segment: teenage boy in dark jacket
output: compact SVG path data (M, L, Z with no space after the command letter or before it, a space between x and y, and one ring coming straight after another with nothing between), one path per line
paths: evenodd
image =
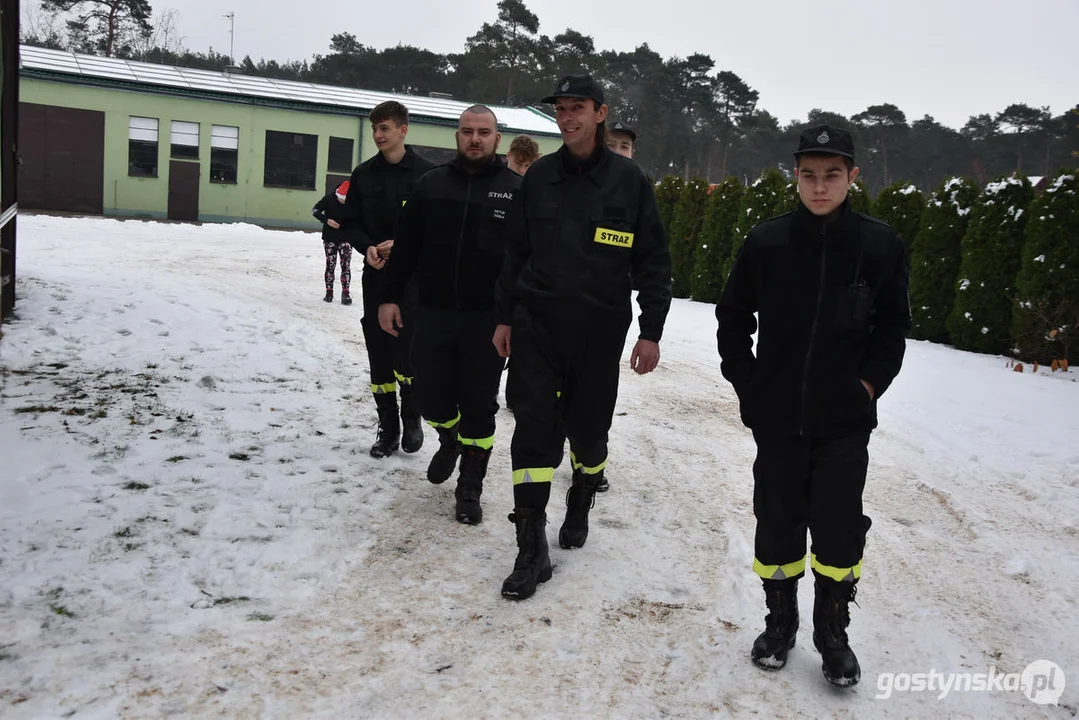
M732 383L739 398L743 424L752 429L758 450L753 468L756 527L754 571L762 578L768 610L766 629L755 641L751 656L758 667L773 670L783 667L798 630L797 583L806 571L806 528L812 536L810 565L815 577L814 644L822 655L824 676L836 686L856 685L861 669L848 641L849 608L861 573L864 543L871 521L863 512L862 495L866 479L870 433L877 426L876 404L900 371L911 321L908 303L908 269L903 242L887 224L851 211L848 191L858 174L850 134L842 129L820 124L803 131L795 156L800 203L794 211L755 226L745 240L716 310L722 374Z

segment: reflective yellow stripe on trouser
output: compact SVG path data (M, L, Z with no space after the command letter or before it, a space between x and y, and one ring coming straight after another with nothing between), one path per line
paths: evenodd
M449 421L445 422L439 422L432 420L427 420L428 424L436 428L450 429L458 425L461 417L459 412L456 417Z
M804 555L801 559L784 565L765 565L755 558L753 565L753 571L763 579L768 580L780 580L799 577L805 573L806 559Z
M402 374L395 370L394 373L396 379L399 384L403 386L411 386L413 378L403 376Z
M812 554L810 564L812 569L819 574L832 579L838 582L855 582L860 579L862 564L862 560L852 567L841 568L825 565L819 562L815 554Z
M374 384L371 385L372 393L376 395L395 393L397 385L395 382L378 385Z
M513 485L539 483L552 483L554 474L554 468L526 468L513 471Z
M458 435L458 440L462 446L471 446L478 447L482 449L489 450L493 447L494 441L494 437L493 435L486 438L477 439L467 438Z
M571 451L570 453L571 465L574 471L579 470L586 475L595 475L601 473L605 468L607 464L607 459L605 458L599 465L592 467L588 467L577 461L575 454Z

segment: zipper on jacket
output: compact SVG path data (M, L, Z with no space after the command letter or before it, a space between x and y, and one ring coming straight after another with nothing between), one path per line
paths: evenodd
M470 174L466 188L466 196L464 204L464 212L462 218L462 225L457 244L457 249L455 258L454 275L454 283L455 305L457 311L461 310L459 283L460 258L463 246L463 240L466 227L471 188L473 178Z
M817 333L820 313L824 292L828 243L823 229L821 233L823 247L821 257L821 266L817 300L811 330L804 367L801 404L801 424L799 435L805 436L806 432L807 410L808 380L811 359Z

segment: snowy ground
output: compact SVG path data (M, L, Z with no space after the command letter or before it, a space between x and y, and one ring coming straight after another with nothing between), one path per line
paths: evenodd
M264 231L250 226L193 226L25 216L20 222L18 308L0 343L0 716L7 718L113 717L348 718L831 716L1073 717L1079 706L1079 374L1013 374L1002 360L911 342L905 370L883 401L866 498L874 524L850 636L864 668L862 685L843 693L826 686L810 641L811 585L802 582L803 631L786 670L768 675L751 666L747 653L765 614L759 582L752 573L751 438L738 422L734 394L719 375L711 307L678 301L671 312L660 370L641 379L626 369L612 435L611 492L598 499L588 546L573 552L552 548L556 576L528 602L506 602L498 590L515 557L507 447L514 420L502 410L481 526L463 527L452 520L452 482L436 488L423 479L435 436L418 455L377 462L366 456L375 423L359 324L361 308L321 303L321 247L315 235ZM1070 682L1056 706L1035 704L1017 690L906 692L900 676L886 700L881 673L1019 673L1040 658L1057 663ZM557 475L548 536L556 538L569 470Z

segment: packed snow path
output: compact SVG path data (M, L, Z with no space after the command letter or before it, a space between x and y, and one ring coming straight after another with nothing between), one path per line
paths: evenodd
M429 431L422 452L378 462L367 456L375 425L359 321L362 309L321 302L323 252L317 235L266 231L249 226L201 226L33 216L20 219L18 309L0 344L0 718L112 717L345 718L864 716L1072 717L1079 705L1079 536L1079 375L1010 373L1004 360L911 342L903 373L881 402L881 429L873 436L866 510L874 519L850 635L863 667L862 685L845 693L826 686L811 641L812 582L801 583L802 629L786 670L767 675L747 658L765 612L760 583L752 573L751 438L738 420L735 395L718 371L712 307L678 300L673 305L658 371L642 378L625 368L611 440L611 492L597 498L588 545L573 552L556 548L570 469L557 472L548 529L556 575L527 602L505 602L498 590L515 557L508 447L514 418L503 409L485 492L483 525L463 527L452 519L453 482L433 487L423 477L437 438ZM1035 705L1020 692L902 692L878 700L880 673L1018 673L1038 659L1052 660L1071 676L1059 706Z

